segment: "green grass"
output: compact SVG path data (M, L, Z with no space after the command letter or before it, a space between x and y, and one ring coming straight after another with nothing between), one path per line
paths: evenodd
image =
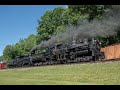
M110 63L103 63L85 64L76 64L68 65L50 66L40 67L28 68L5 70L0 70L0 85L94 85L92 84L97 85L120 85L120 62L114 62Z

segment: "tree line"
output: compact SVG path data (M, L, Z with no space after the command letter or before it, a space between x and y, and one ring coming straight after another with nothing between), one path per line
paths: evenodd
M36 35L32 34L28 36L28 37L24 39L20 39L16 44L12 45L7 45L4 50L3 52L3 56L0 57L0 60L4 59L9 60L16 58L18 56L25 55L29 54L29 52L32 48L33 47L39 44L43 41L50 39L53 35L57 35L58 33L63 32L66 30L66 25L70 24L77 25L78 21L86 19L90 22L91 21L95 18L99 20L102 19L102 16L107 9L111 9L111 5L68 5L68 8L66 8L58 7L53 10L49 10L45 12L43 16L38 20L38 26L36 31L37 33ZM107 37L98 37L100 38L102 42L102 46L110 45L111 44L120 42L120 32L117 32L119 33L115 36ZM112 42L111 40L112 38Z

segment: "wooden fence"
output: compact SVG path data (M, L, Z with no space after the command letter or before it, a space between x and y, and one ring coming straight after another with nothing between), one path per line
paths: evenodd
M115 45L109 46L102 48L101 47L101 51L105 53L105 59L113 59L120 58L120 44Z

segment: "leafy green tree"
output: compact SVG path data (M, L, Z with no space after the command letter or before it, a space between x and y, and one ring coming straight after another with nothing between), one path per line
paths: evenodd
M71 13L79 14L83 15L87 15L88 20L90 21L94 19L95 18L99 18L97 19L101 18L101 17L105 11L109 8L111 8L111 5L68 5L68 9L69 8Z
M59 8L55 8L55 9L50 11L46 11L46 12L41 18L41 20L38 20L38 26L39 24L37 31L37 43L39 44L41 41L50 39L52 35L58 32L59 31L56 31L58 27L64 27L64 25L68 23L66 19L68 17L64 16L66 15L66 10L64 8L58 7Z
M3 56L7 59L5 60L9 60L15 58L17 52L13 45L7 45L4 50L3 52Z
M30 35L25 39L25 43L24 48L26 54L29 54L29 52L32 48L32 47L36 46L36 36L32 34Z
M101 41L101 45L104 46L102 47L114 44L120 43L120 31L117 31L116 35L109 36L103 37L96 37Z
M65 32L66 28L64 25L61 25L60 27L59 25L54 33L56 35L62 32Z
M14 45L7 45L4 50L3 52L3 56L6 57L4 58L8 60L16 58L16 56L21 56L22 55L29 54L29 52L32 48L33 47L36 45L36 35L31 34L31 36L30 34L27 38L23 39L20 39L19 42L18 42Z
M2 56L4 55L0 56L0 61L5 60L4 56Z
M29 52L32 48L33 47L36 45L36 36L32 34L30 35L26 38L24 39L20 39L20 41L19 42L15 44L15 48L17 49L18 53L17 54L18 56L21 55L29 54Z

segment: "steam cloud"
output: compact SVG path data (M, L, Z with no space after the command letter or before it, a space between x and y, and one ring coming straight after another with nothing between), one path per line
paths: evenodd
M36 50L44 47L48 47L54 45L56 44L54 43L64 43L68 44L72 42L73 38L77 40L85 38L87 38L99 36L108 36L116 34L117 30L119 30L120 26L120 5L112 5L112 9L105 12L102 20L98 20L94 19L93 21L89 22L86 20L84 20L77 23L79 24L75 26L71 25L68 25L67 28L66 32L58 34L58 35L51 37L52 38L47 41L40 42L42 43L32 48L31 51L35 51Z

